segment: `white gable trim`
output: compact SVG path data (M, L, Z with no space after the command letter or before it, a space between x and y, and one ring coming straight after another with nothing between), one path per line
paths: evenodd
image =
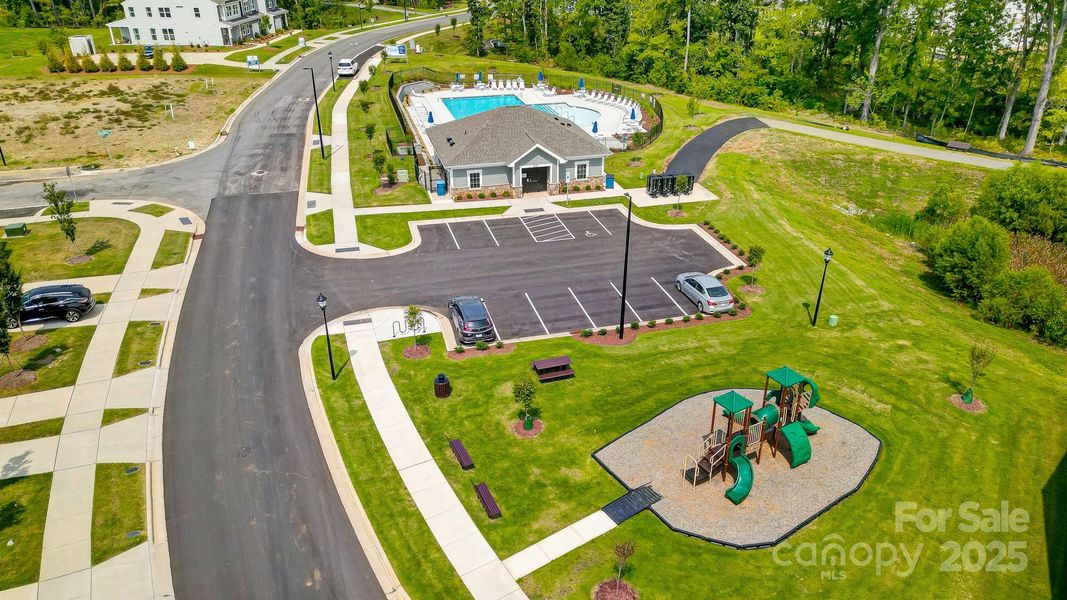
M567 160L539 144L535 144L531 148L511 162L506 165L513 168L517 163L530 154L535 150L539 149L543 151L559 162L566 162Z

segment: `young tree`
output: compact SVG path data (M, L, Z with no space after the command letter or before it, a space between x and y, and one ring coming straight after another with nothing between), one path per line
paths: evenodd
M0 318L3 318L0 322L0 352L4 357L9 366L14 370L14 362L10 355L11 351L11 335L6 325L9 317L4 309L0 307Z
M439 38L441 30L441 23L436 23L434 29L436 39L437 38Z
M359 91L364 94L369 90L370 84L368 80L364 79L359 82L358 87Z
M617 568L616 585L616 591L620 589L623 573L628 560L635 554L635 544L628 540L618 544L614 548L614 553L616 557Z
M364 114L367 114L369 110L373 103L365 99L361 99L358 103L361 110Z
M423 322L422 309L415 305L410 305L405 309L404 318L405 324L408 330L412 332L413 336L413 348L417 347L418 341L417 331Z
M125 72L134 70L135 66L130 60L126 52L123 51L118 54L118 60L117 65L119 70Z
M72 216L73 200L69 198L64 190L57 189L55 184L44 183L42 197L46 202L51 212L51 219L57 222L60 229L74 250L78 251L76 243L77 224Z
M81 66L83 71L87 73L95 73L100 71L100 68L96 61L89 55L83 55L81 58Z
M21 295L23 282L20 274L11 264L9 260L10 251L4 246L0 245L0 313L2 317L0 321L0 326L5 328L12 325L22 326L19 316L22 308Z
M118 69L114 62L110 57L109 53L103 53L100 58L99 65L100 70L104 72L114 72Z
M528 376L516 381L513 385L513 394L515 402L520 406L523 422L523 426L525 430L529 430L533 428L533 400L536 393L536 384Z
M450 23L452 31L452 34L453 38L456 37L457 18L453 16L453 17L450 18Z
M973 388L979 378L984 375L987 369L995 357L995 351L991 346L979 343L976 343L971 346L969 354L969 364L971 372L971 376L970 385L961 398L965 404L972 404L974 395Z
M181 72L187 70L188 66L180 52L179 47L174 46L172 51L171 68L176 72Z
M138 69L141 71L151 71L153 68L153 63L145 55L143 49L139 48L137 54L137 60L136 64Z
M386 157L384 153L381 149L375 149L372 154L372 163L379 174L383 173L387 161Z
M367 123L364 128L364 132L367 139L370 140L374 137L376 129L376 125L373 123Z
M1021 155L1028 156L1033 152L1047 105L1049 88L1051 84L1057 60L1057 55L1062 45L1067 24L1067 0L1062 0L1062 3L1052 0L1044 0L1044 9L1045 25L1048 37L1046 60L1043 66L1041 83L1038 91L1028 132Z
M157 49L154 53L152 61L152 68L158 71L164 72L170 69L164 57L164 54L161 49Z

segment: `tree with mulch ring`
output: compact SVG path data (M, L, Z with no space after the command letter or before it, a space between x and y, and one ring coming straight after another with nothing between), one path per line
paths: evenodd
M636 590L629 584L621 580L626 570L628 560L635 554L635 544L631 541L625 541L614 546L617 570L615 579L600 582L595 589L594 600L635 600L637 596Z
M421 359L429 356L431 352L429 346L424 344L419 344L420 336L417 334L420 329L425 330L425 326L421 308L415 305L410 305L405 309L404 318L404 322L408 332L412 332L412 346L408 347L403 350L403 357L411 359Z
M536 385L529 376L525 376L513 384L513 394L514 400L520 407L517 415L519 419L512 426L513 431L521 437L526 438L534 437L543 431L544 425L538 418L539 410L533 406L533 400L537 390Z
M673 218L680 218L688 216L688 213L682 210L676 209L669 209L667 212L667 216Z
M639 167L644 166L644 162L641 158L636 158L625 163L630 167Z
M37 375L35 371L23 369L21 366L16 367L14 361L11 356L13 349L11 335L6 327L0 327L0 352L5 358L12 370L0 377L0 391L8 391L31 385L37 381Z
M45 345L48 341L48 336L43 334L31 333L31 335L20 337L12 342L10 348L11 352L18 353L33 351Z
M57 189L55 185L45 183L42 198L47 202L51 215L51 219L54 220L75 253L64 260L65 264L72 266L86 263L93 260L93 256L81 252L76 243L77 229L77 224L72 216L74 201L66 195L65 190Z
M970 387L961 394L953 394L948 400L963 411L974 414L986 412L986 406L979 399L975 397L973 389L979 378L984 375L995 356L995 350L990 346L980 343L974 343L971 347L969 353L969 365L971 373Z
M513 434L522 439L530 439L538 436L544 431L544 422L540 419L534 418L531 429L525 429L525 424L524 420L520 419L512 422L511 429Z
M764 287L756 283L757 280L755 275L742 275L742 280L746 283L738 288L740 292L749 295L762 295L766 291Z

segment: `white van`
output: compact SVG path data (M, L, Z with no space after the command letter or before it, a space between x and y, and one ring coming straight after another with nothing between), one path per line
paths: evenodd
M340 59L337 64L337 75L340 77L354 77L359 68L355 59Z

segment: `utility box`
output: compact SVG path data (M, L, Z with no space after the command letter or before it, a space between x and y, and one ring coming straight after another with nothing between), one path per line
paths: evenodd
M20 237L28 234L28 229L25 223L13 223L4 226L4 232L7 237Z
M92 35L76 35L69 37L69 46L71 51L74 56L93 55L97 53Z

